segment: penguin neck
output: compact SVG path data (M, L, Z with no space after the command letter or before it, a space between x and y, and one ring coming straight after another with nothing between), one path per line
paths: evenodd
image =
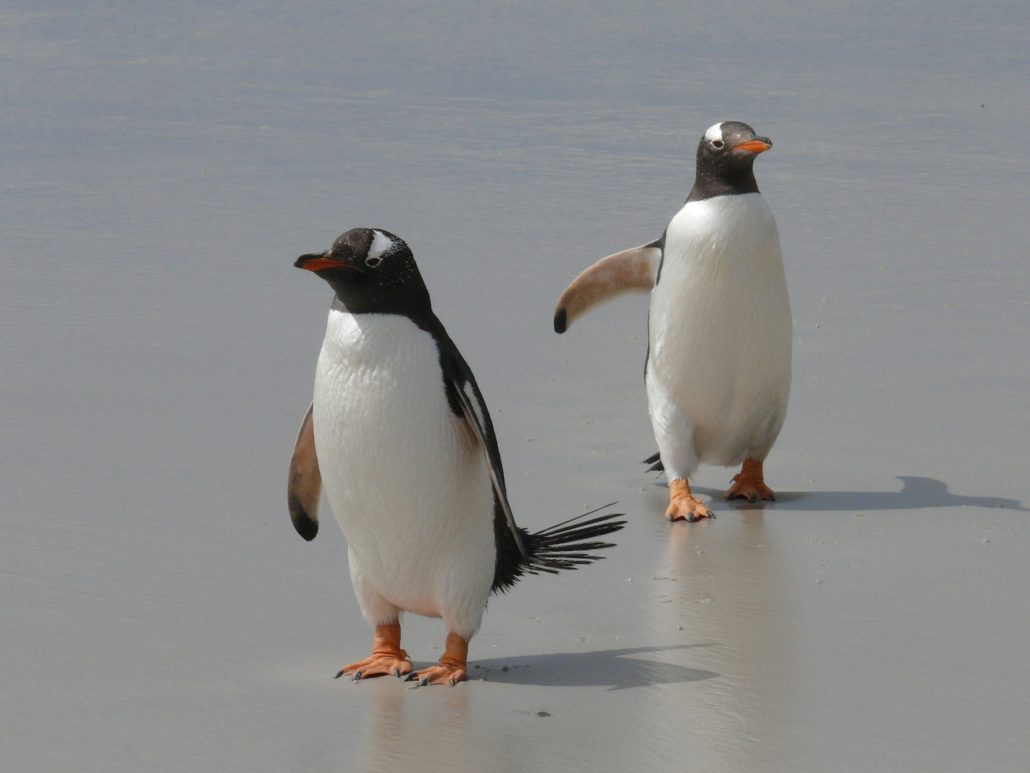
M391 314L409 317L417 323L421 320L432 315L431 303L428 292L424 287L420 287L388 292L369 292L370 288L362 287L358 292L349 287L333 287L336 291L332 307L351 314Z
M727 195L736 195L760 192L751 166L729 174L717 172L713 170L703 168L698 170L694 185L686 200L687 203Z

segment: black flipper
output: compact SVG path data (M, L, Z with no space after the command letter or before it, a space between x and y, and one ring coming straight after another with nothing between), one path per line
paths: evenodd
M494 495L494 527L497 558L492 591L504 591L525 574L552 573L573 569L602 558L589 552L614 547L612 543L597 540L622 528L626 521L617 520L622 514L616 513L588 518L603 508L586 513L532 534L516 524L507 497L503 468L497 441L489 411L472 371L438 319L431 315L419 323L434 337L438 347L446 392L452 411L463 420L479 441L486 459Z
M515 545L523 558L528 559L530 554L523 538L525 532L516 525L507 497L502 462L491 418L484 399L470 368L440 322L434 315L428 322L427 326L438 347L446 392L452 411L463 419L478 440L486 458L488 471L495 497L495 519L499 512Z

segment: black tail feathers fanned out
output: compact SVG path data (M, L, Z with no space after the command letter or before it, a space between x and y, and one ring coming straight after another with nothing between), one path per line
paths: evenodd
M614 543L599 539L622 529L627 521L621 519L624 513L595 514L616 504L613 502L534 533L520 529L529 556L523 556L518 552L513 539L509 549L500 551L499 560L493 586L493 591L505 591L523 575L544 573L553 574L567 570L572 570L604 558L592 552L615 547Z
M590 552L615 547L614 543L595 540L620 530L625 524L625 520L614 520L622 517L623 513L614 513L588 518L590 516L616 503L612 503L538 532L527 534L526 546L529 553L527 573L556 573L563 570L572 570L604 557L589 554Z
M642 463L651 465L647 471L650 472L660 472L664 471L664 466L660 458L660 452L656 452L642 461Z

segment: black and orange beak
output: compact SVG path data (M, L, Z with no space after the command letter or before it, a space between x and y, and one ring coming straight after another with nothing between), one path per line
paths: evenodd
M733 149L734 151L741 150L754 154L758 154L764 152L772 147L772 141L765 137L756 137L736 145Z
M315 272L319 272L332 269L341 269L353 271L360 273L362 271L349 262L338 258L331 257L326 253L319 254L308 254L300 256L294 263L295 267Z

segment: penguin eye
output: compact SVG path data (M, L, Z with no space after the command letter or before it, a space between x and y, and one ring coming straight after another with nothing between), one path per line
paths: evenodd
M365 265L371 268L376 268L383 261L382 257L377 256L374 256L366 258Z
M724 141L717 139L711 140L712 147L718 150L724 148Z

